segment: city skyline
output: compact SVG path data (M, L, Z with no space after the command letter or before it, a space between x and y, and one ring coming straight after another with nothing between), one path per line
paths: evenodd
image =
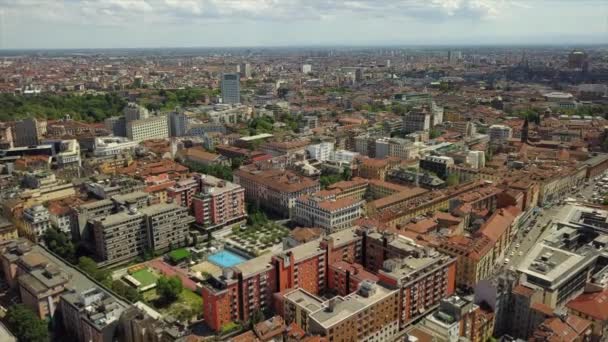
M459 45L602 44L608 42L608 4L598 0L569 1L563 0L518 1L502 0L435 0L375 1L361 0L344 2L332 1L228 1L206 0L179 1L115 0L94 1L68 0L53 2L33 0L3 1L0 12L0 49L54 49L192 47L323 46L332 45L348 46L373 45ZM588 11L589 6L593 6L596 10Z

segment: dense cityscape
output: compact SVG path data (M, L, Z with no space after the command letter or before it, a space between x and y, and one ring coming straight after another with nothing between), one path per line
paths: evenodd
M0 335L0 342L184 342L207 341L258 342L386 342L608 342L608 45L595 44L443 45L349 45L288 47L0 49ZM4 9L0 8L0 48L3 43Z

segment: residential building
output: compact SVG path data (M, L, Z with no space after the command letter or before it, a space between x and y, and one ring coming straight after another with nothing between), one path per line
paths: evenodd
M303 74L307 74L311 72L312 72L312 65L310 64L303 64L302 67L302 72Z
M18 276L19 292L23 304L32 310L42 319L49 317L53 317L59 302L60 295L65 291L69 281L69 276L55 264L47 263L43 260L37 265L26 273Z
M126 125L126 129L127 137L135 142L139 142L150 139L160 139L169 138L169 133L168 116L165 114L144 119L128 121Z
M177 181L174 186L167 188L167 196L172 202L187 208L192 208L193 199L195 194L200 191L200 184L198 180L194 178L190 178Z
M40 205L36 205L25 209L23 213L23 219L24 223L25 235L35 239L41 238L44 233L47 229L51 227L50 215L48 211L44 206Z
M352 163L355 158L359 156L359 153L346 150L336 150L332 155L331 160L342 162Z
M244 79L248 79L251 78L251 65L248 63L245 62L238 65L238 69L237 72L239 72L240 78Z
M202 226L208 226L221 227L229 225L233 225L244 221L246 217L245 204L245 189L240 185L230 182L208 175L200 175L201 187L201 191L195 195L192 200L192 205L196 223Z
M324 303L323 307L308 316L308 331L325 337L330 341L364 341L375 342L388 341L394 339L399 331L399 291L386 288L380 285L366 281L362 283L358 291L345 297L335 297Z
M174 203L158 204L138 209L135 203L127 203L127 208L123 211L103 217L92 219L96 254L103 264L113 264L128 261L148 251L162 252L185 246L190 224L195 220L188 213L188 209Z
M330 142L322 142L322 143L310 145L307 146L306 149L311 159L314 159L320 161L324 161L329 160L334 153L334 144Z
M120 316L125 310L126 306L122 303L118 301L99 288L95 287L80 292L73 290L67 291L60 296L59 308L62 315L63 328L73 337L80 341L97 341L102 342L111 341L118 335L118 324Z
M245 190L245 199L260 206L285 216L292 217L296 199L303 195L308 195L320 190L319 182L310 178L299 176L290 171L278 169L260 170L256 168L251 168L243 167L234 173L234 182L242 186Z
M400 161L395 158L390 158L378 159L363 157L365 158L357 158L357 164L356 175L363 178L372 179L385 180L385 176L389 169L397 165Z
M0 216L0 243L18 238L18 230L16 226L4 217Z
M328 275L328 288L336 293L340 296L346 296L358 290L360 286L364 281L368 281L372 283L377 283L379 279L376 275L370 272L366 271L362 265L341 260L337 262L329 264Z
M401 235L386 233L381 233L373 229L363 229L361 233L365 242L362 248L362 264L369 272L378 272L379 283L389 287L398 289L400 310L399 317L399 329L403 329L412 322L426 315L439 306L441 300L454 294L456 283L456 259L434 249L428 249L418 245L412 240Z
M449 171L449 167L453 166L454 162L453 158L445 156L427 156L420 160L420 168L432 172L442 179L446 179Z
M600 291L590 292L581 294L570 301L566 305L569 314L591 321L591 341L597 342L606 340L608 337L608 304L608 289L604 289Z
M335 195L324 196L318 193L316 194L302 196L295 201L295 205L293 219L295 223L308 227L318 227L324 229L328 234L340 230L352 227L355 221L361 217L362 213L362 207L365 202L359 199L346 197L337 200Z
M240 75L237 73L223 73L221 81L221 88L222 102L225 104L236 104L240 103Z
M144 107L134 102L129 102L123 110L123 114L127 123L132 121L149 119L150 115L149 111Z

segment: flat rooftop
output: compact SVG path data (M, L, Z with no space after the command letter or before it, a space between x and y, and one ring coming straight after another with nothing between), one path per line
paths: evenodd
M345 297L334 297L335 305L333 310L328 310L328 302L325 303L325 307L309 315L309 318L317 322L318 324L327 329L354 315L358 314L359 312L388 297L395 294L398 290L390 290L382 286L374 285L375 291L367 297L363 296L356 292Z
M304 309L310 313L315 312L323 307L323 300L320 298L315 296L300 288L295 290L284 295L284 298L294 303L303 309Z

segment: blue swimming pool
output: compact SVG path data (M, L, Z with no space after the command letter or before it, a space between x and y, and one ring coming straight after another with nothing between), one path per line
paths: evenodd
M208 256L208 261L221 267L231 267L239 264L247 260L246 259L234 253L227 250L224 250Z

